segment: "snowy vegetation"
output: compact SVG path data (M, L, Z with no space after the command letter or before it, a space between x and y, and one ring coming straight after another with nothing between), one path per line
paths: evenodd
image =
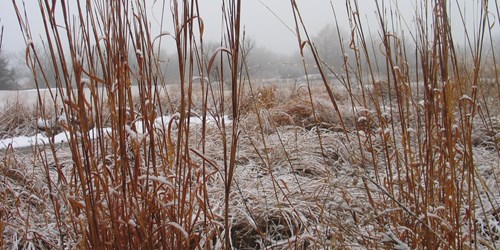
M417 2L422 6L414 13L419 22L410 39L403 39L400 27L405 20L392 4L379 4L378 40L367 33L356 4L346 0L350 36L319 42L320 37L310 37L301 19L299 6L292 0L303 80L278 82L254 80L247 63L251 55L241 30L239 1L223 1L225 36L218 47L205 51L202 18L197 14L196 1L172 1L173 32L157 37L149 37L149 18L143 11L142 1L89 1L57 18L53 12L59 10L47 1L39 3L47 26L47 44L43 51L56 61L50 74L44 74L39 48L27 41L26 61L36 78L37 96L35 103L27 104L21 99L5 102L0 108L0 202L0 248L46 248L247 249L500 249L500 107L499 69L493 53L486 53L483 48L494 48L489 20L498 8L482 6L478 20L484 20L470 38L468 51L458 51L451 36L447 1ZM173 39L177 47L176 79L171 81L159 55L156 40ZM30 42L29 21L22 13L22 5L15 5L26 40ZM338 43L334 56L326 44ZM23 147L14 143L24 140Z

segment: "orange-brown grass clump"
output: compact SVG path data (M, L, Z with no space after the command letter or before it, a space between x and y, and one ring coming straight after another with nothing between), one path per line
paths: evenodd
M4 139L10 137L23 135L27 136L35 134L36 130L36 119L34 119L36 111L32 104L27 105L20 102L20 100L13 102L9 102L3 103L0 112L2 115L0 118L0 139Z

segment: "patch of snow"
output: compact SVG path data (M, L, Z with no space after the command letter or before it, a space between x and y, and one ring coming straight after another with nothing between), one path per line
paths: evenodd
M363 123L367 122L368 119L364 116L360 116L357 121L359 122L357 123Z
M90 139L94 140L95 139L99 138L100 133L101 134L106 135L111 134L112 130L111 128L105 128L101 129L97 128L94 128L90 130L89 129L88 133L90 137Z
M137 131L132 130L131 126L125 125L125 130L133 140L138 141L142 141L147 135L148 134L143 132L143 127L141 122L136 122L136 129Z
M59 143L68 142L69 140L69 133L68 133L65 131L54 136L54 143ZM50 138L46 138L46 136L43 140L43 144L48 144L50 142Z
M6 149L10 144L14 148L19 148L30 147L38 145L42 145L49 144L52 138L48 137L43 133L39 133L31 137L23 136L19 136L0 140L0 149ZM54 136L53 141L55 143L61 143L68 142L70 137L69 132L65 131ZM99 137L99 132L102 132L104 134L111 132L111 128L105 128L101 130L95 128L88 131L90 139L95 139Z
M57 122L60 123L67 123L67 119L66 115L62 114L64 115L62 115L57 118Z
M425 107L425 100L420 100L418 103L419 106L421 107Z
M201 118L197 117L190 117L189 120L191 125L200 125L204 122L203 121ZM208 118L207 121L208 123Z
M473 102L472 98L469 96L465 94L460 98L460 101L465 100L469 100L467 101Z
M14 148L21 148L39 145L49 144L52 138L48 137L43 133L39 133L33 136L19 136L0 140L0 149L6 149L10 145ZM106 135L111 133L113 129L109 128L94 128L88 131L87 134L79 132L77 136L88 135L93 140L99 138L100 135ZM128 126L125 127L126 132L137 140L141 140L148 134L143 131L141 121L136 122L136 127L138 131L134 131ZM161 128L162 124L166 125L173 119L179 119L180 115L177 113L172 116L166 116L155 118L155 128ZM59 143L68 142L70 137L67 130L53 136L53 143ZM226 115L222 117L218 117L219 121L212 117L207 116L206 120L207 124L214 124L220 121L224 121L227 124L231 124L232 120ZM42 129L50 128L52 122L39 118L37 121L37 126ZM201 118L197 117L190 117L190 124L195 125L203 124ZM66 116L62 115L58 118L58 122L66 121Z
M52 123L48 120L46 120L42 118L38 118L37 123L37 127L42 130L44 130L52 127L51 124Z
M360 113L366 113L364 112L368 113L371 111L366 108L362 106L356 106L353 108L355 112Z
M132 226L133 227L137 227L137 225L133 219L130 219L128 222L128 224Z
M136 132L132 130L130 126L126 125L125 126L125 131L128 132L126 133L130 135L130 137L135 138L137 138L138 137Z
M141 50L137 49L136 52L136 54L137 56L142 58L143 56L143 54Z
M405 243L398 238L395 234L391 232L387 232L382 234L383 238L382 237L382 242L387 243L392 243L394 244L393 249L404 250L410 250L410 247Z
M18 148L29 147L37 145L40 145L49 144L51 138L46 137L43 133L39 133L37 134L29 137L25 136L21 136L0 140L0 149L4 149L8 147L10 145L14 148ZM68 136L64 132L54 136L54 142L58 143L60 142L64 142L68 141Z

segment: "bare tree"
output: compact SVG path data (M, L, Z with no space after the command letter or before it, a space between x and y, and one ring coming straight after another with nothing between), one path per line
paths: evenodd
M330 65L334 66L338 66L342 65L342 60L343 56L341 48L341 38L338 33L336 27L332 24L328 24L323 27L313 39L313 41L317 49L320 56L322 57L323 61ZM343 36L343 34L340 35Z
M242 57L243 59L247 59L250 54L256 47L256 43L255 39L251 37L245 36L243 41L242 44Z

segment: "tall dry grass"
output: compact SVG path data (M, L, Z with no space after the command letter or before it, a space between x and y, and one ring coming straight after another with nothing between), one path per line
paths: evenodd
M470 61L463 62L453 39L448 11L450 9L447 1L417 2L415 12L418 28L409 31L416 58L408 54L404 31L399 29L405 21L394 4L377 3L378 25L381 36L379 43L385 62L381 65L373 65L374 60L370 55L367 33L361 18L358 2L346 2L350 20L351 36L347 42L339 44L345 55L343 68L346 74L338 78L349 90L354 84L361 85L361 96L350 95L352 107L359 106L372 110L358 119L356 134L346 134L346 138L358 144L359 163L353 165L360 168L359 173L365 189L369 205L380 219L374 230L383 236L382 241L385 247L410 248L497 248L496 223L493 218L498 216L498 196L485 184L482 166L476 163L477 156L472 135L475 124L475 117L492 118L492 114L485 115L484 111L491 103L481 102L478 92L483 89L481 77L496 77L497 71L491 76L482 75L484 39L493 35L487 23L491 21L487 16L490 11L486 2L481 4L480 23L473 35L466 32L469 49L465 54ZM325 73L331 69L323 63L307 32L297 5L293 3L297 33L304 34L304 38L298 38L302 53L310 53L316 62L324 80L325 88L338 116L342 117ZM377 78L380 74L382 70L385 91L389 98L385 103ZM498 146L494 146L489 153L495 155L497 160L486 168L494 168L498 166ZM363 91L367 85L373 85L375 92ZM415 68L410 68L409 58L415 58ZM360 77L369 75L367 82ZM499 183L495 175L493 182ZM349 60L348 53L354 57ZM363 61L368 67L362 67Z
M398 248L494 249L499 247L498 142L499 112L491 98L500 95L498 89L482 82L489 77L498 86L498 73L494 57L487 76L482 69L487 59L482 50L491 35L489 10L485 5L481 12L481 25L468 36L469 48L465 56L459 54L450 31L447 0L417 2L415 12L418 21L416 30L409 30L411 39L405 39L400 28L404 21L394 4L377 2L380 40L369 36L356 1L346 1L351 36L340 40L339 47L344 55L342 73L323 62L305 25L298 4L291 0L299 51L302 55L305 75L310 73L305 58L312 57L323 80L318 84L309 79L305 85L258 86L248 73L241 20L241 1L222 1L224 33L218 50L208 57L204 51L203 15L195 1L156 2L154 7L172 11L173 31L153 36L145 1L91 1L74 3L45 1L39 3L45 29L45 50L49 52L56 69L56 77L51 79L43 72L38 51L32 42L28 14L13 0L27 44L26 62L34 73L38 90L55 81L57 88L50 91L54 104L48 108L40 97L36 115L53 118L70 138L67 146L54 143L37 146L27 160L10 148L4 152L0 167L4 181L0 189L2 246L53 248L167 248L171 249L342 248ZM168 83L160 63L161 41L173 41L177 50L178 83ZM373 56L373 46L382 50L383 61ZM329 73L335 75L340 85L330 83ZM159 23L166 22L168 14L163 12ZM332 17L336 19L336 9L332 7Z

